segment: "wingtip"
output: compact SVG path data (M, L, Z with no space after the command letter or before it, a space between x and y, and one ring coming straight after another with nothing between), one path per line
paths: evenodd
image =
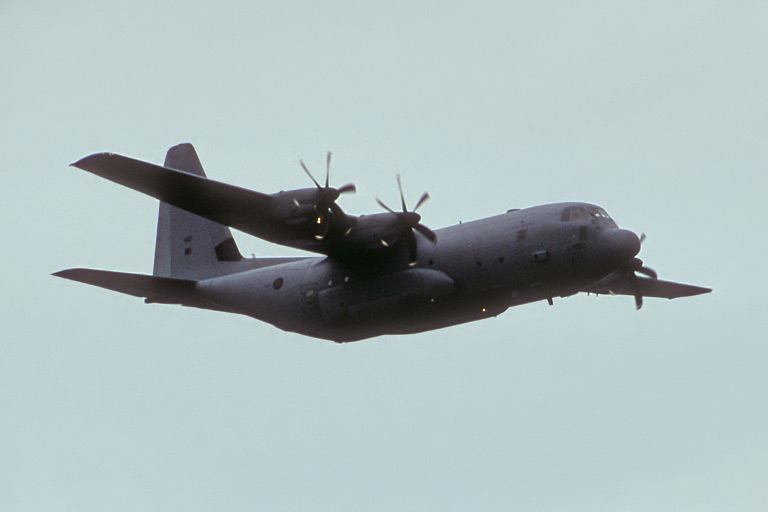
M67 279L71 279L73 275L77 273L77 272L82 269L73 268L71 269L67 269L58 271L51 274L51 276L63 278Z
M74 162L69 164L70 167L75 167L84 170L88 170L88 166L87 164L105 157L107 158L115 156L115 153L111 152L99 152L84 157Z
M693 296L711 293L714 289L704 287L694 286L691 285L692 291L691 289L691 293L687 296Z

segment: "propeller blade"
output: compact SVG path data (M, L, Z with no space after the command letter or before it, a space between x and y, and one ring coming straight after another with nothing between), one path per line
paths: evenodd
M639 239L641 245L643 243L646 238L646 234L645 233L641 233L641 235Z
M419 223L414 226L414 229L418 231L430 241L434 244L437 239L437 235L431 230L422 224Z
M329 180L330 166L331 156L332 154L329 150L327 153L326 172L325 189L329 188Z
M413 210L414 212L425 202L430 198L429 194L426 192L424 192L419 200Z
M658 280L658 275L656 271L648 267L643 266L635 270L638 272L647 276L654 280Z
M640 310L643 305L643 297L639 285L639 281L637 276L634 271L630 271L626 276L632 289L634 293L635 304L636 310Z
M389 212L394 214L397 215L397 212L396 212L389 207L378 198L376 198L377 203L383 208Z
M333 214L333 215L343 219L346 221L346 215L340 207L339 205L334 202L333 202L329 204L329 208Z
M317 187L318 189L322 189L321 185L317 182L308 169L304 162L300 158L300 164L302 168L303 168L305 172L311 179Z
M348 193L346 192L351 192L355 193L356 191L356 187L353 183L349 183L345 185L344 185L338 189L339 194Z
M397 216L396 221L399 230L402 230L399 239L407 246L409 262L411 266L415 265L417 261L418 243L414 231L417 231L431 242L436 244L437 236L431 229L420 223L421 217L416 211L420 206L430 198L429 194L425 192L422 194L413 210L409 211L404 196L401 177L398 173L396 176L401 202L402 212L396 212L379 199L376 199L377 203L387 211ZM382 242L385 247L389 245Z
M406 205L405 201L402 187L400 174L397 174L397 181L401 200L402 208L403 213L408 211Z
M413 231L409 229L402 235L406 238L405 242L406 242L408 246L409 264L411 267L417 263L417 242Z

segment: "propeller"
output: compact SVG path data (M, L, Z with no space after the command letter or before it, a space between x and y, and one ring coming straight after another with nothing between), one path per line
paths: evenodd
M400 176L398 173L397 178L398 187L401 201L402 212L395 211L378 198L376 200L379 205L387 211L395 215L397 223L403 231L403 237L408 248L409 260L409 265L414 266L417 261L417 243L414 231L417 231L434 244L437 239L437 235L431 230L421 223L421 215L415 212L419 207L430 198L428 193L424 192L412 210L408 210L404 197Z
M326 167L325 186L321 186L311 173L304 162L300 160L300 165L316 186L317 188L315 203L315 208L318 214L316 218L317 227L315 238L319 240L324 239L328 232L329 224L326 220L328 213L341 219L346 223L346 216L343 211L335 202L341 194L351 192L356 192L356 188L353 183L349 183L339 188L334 188L329 186L330 166L332 152L327 152Z
M630 286L632 287L634 294L636 310L640 310L643 305L643 296L640 287L640 282L637 276L638 273L646 276L654 280L658 280L658 275L656 271L648 267L644 266L643 261L639 258L635 257L624 271L628 275ZM646 238L645 233L642 233L639 239L640 239L641 245Z

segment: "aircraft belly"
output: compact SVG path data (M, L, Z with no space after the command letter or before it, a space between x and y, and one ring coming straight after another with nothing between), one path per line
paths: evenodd
M456 292L453 280L441 271L426 269L409 269L364 281L344 284L321 291L318 298L319 308L324 321L329 326L339 326L351 323L384 321L385 322L396 322L398 316L419 308L434 308L444 299Z

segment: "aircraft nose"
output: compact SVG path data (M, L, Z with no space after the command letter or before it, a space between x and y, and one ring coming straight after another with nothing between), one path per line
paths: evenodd
M610 229L603 233L600 240L602 248L608 252L618 260L624 261L632 258L640 252L640 241L637 235L631 231L623 229Z

